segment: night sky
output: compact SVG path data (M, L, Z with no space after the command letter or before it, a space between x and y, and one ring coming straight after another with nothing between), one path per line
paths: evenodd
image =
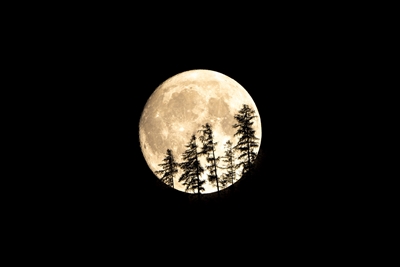
M84 217L111 224L116 229L120 223L123 229L128 229L130 225L159 233L164 231L176 233L189 222L194 222L210 231L217 231L221 225L227 225L232 229L246 229L254 234L260 232L267 225L272 229L286 232L302 225L309 227L318 221L332 220L331 215L337 212L335 205L342 202L340 193L336 194L343 181L332 164L332 157L326 158L326 148L335 145L326 136L335 131L326 126L332 115L321 112L329 96L323 88L323 71L315 65L310 67L310 58L304 54L290 50L290 46L277 45L268 51L258 48L255 52L249 49L236 54L221 47L216 47L217 54L208 54L207 50L152 49L142 46L132 52L124 45L100 58L93 52L75 72L84 72L85 83L73 90L75 101L70 110L78 119L71 135L76 142L70 141L76 148L75 157L69 164L73 166L67 187L72 193L65 202L75 208L76 212ZM197 201L197 196L177 191L161 183L148 166L140 149L138 131L139 120L146 101L159 84L174 75L192 69L208 69L220 72L234 79L244 87L254 100L261 116L262 136L260 151L256 161L256 170L251 176L243 177L233 186L234 190L224 190L219 197L208 195Z
M344 246L351 254L355 246L351 242L352 234L365 225L363 221L354 220L361 211L369 212L372 202L367 203L365 195L374 196L373 190L364 190L365 179L355 167L358 159L357 145L364 136L353 131L360 119L366 120L364 111L355 105L363 94L357 77L358 63L367 63L370 58L365 49L367 42L353 42L363 20L353 19L357 23L351 27L343 21L342 8L331 17L325 15L332 7L316 9L305 6L307 13L288 3L279 12L272 8L251 7L251 11L231 13L227 7L220 11L197 2L195 9L202 7L209 9L196 16L189 10L172 14L152 2L148 14L140 7L125 8L120 6L111 14L108 3L99 13L93 4L86 10L74 5L59 24L45 18L43 26L32 27L32 36L27 36L16 55L23 52L34 55L34 59L27 57L28 65L16 58L14 62L32 72L34 79L21 75L20 80L28 82L28 90L52 107L32 101L33 109L42 109L45 116L35 117L22 134L29 137L33 133L43 135L50 149L42 148L41 140L31 140L46 157L42 159L36 149L29 151L40 163L40 172L21 164L20 169L29 169L28 197L22 205L30 212L18 209L13 210L26 216L18 221L22 230L27 229L38 237L31 240L33 248L42 242L66 254L60 261L80 253L87 256L90 261L101 260L111 249L129 256L130 263L141 264L141 257L148 266L152 259L167 259L178 262L208 264L215 258L236 260L241 253L249 260L257 256L268 261L268 257L278 251L279 259L300 260L290 252L306 250L311 259L321 251L331 251L334 259ZM149 168L140 150L138 130L141 113L150 95L165 80L179 73L194 69L208 69L225 74L243 86L254 100L261 117L262 139L254 173L240 180L220 194L205 195L198 201L197 195L187 194L170 188L159 181ZM230 14L232 18L215 24L208 18L214 9L214 15ZM44 118L46 128L35 123ZM119 256L111 255L113 266ZM53 254L43 248L44 257ZM15 237L15 241L25 245L24 240ZM60 12L55 9L51 13L58 17ZM82 19L75 15L83 9ZM165 18L159 18L157 13L164 13ZM368 229L359 235L368 236ZM250 247L250 255L243 250ZM247 16L256 20L247 22ZM349 108L356 113L348 115ZM200 240L210 240L205 245ZM366 141L363 150L369 147ZM50 177L42 180L43 174Z

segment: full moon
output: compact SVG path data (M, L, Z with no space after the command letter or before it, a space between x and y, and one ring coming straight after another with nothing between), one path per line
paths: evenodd
M166 156L167 149L170 149L176 162L182 162L182 157L193 134L197 137L196 142L199 150L202 146L199 139L199 130L208 122L212 128L215 145L215 157L223 157L225 153L224 145L229 139L234 147L240 138L234 135L238 129L232 126L238 122L234 117L242 109L243 105L247 105L253 110L256 117L252 120L258 144L254 151L257 155L261 142L261 120L255 103L247 91L235 80L221 73L209 70L197 69L180 73L168 79L158 86L149 98L143 109L139 124L139 139L142 152L149 167L156 176L161 177L155 173L161 169L160 165ZM208 171L205 167L207 163L205 157L199 157L199 161L205 170L200 179L205 180L203 193L212 193L217 191L216 186L210 183L207 178ZM178 180L183 171L179 170L173 178L173 188L180 191L185 192L185 186ZM217 175L220 176L226 171L222 168L217 168ZM241 172L239 168L236 172L237 180L241 178ZM219 165L223 166L222 160Z

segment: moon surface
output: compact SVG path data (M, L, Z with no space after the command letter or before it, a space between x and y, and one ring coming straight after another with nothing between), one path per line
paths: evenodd
M245 104L255 111L256 118L252 122L259 145L254 151L258 152L261 141L261 121L256 105L247 91L237 82L231 78L221 73L209 70L197 69L180 73L168 79L157 87L148 100L144 107L139 124L139 137L141 149L148 166L154 172L161 169L159 164L163 163L167 149L171 149L176 162L182 162L182 155L186 149L185 145L189 142L192 134L196 134L196 141L199 151L202 146L198 137L202 125L209 123L212 127L214 139L216 143L216 156L224 157L224 143L230 139L234 147L239 139L233 136L238 129L231 126L238 122L233 118ZM201 179L206 180L204 193L215 193L218 189L207 181L207 172L206 168ZM182 172L178 167L179 171L174 178L174 188L185 193L185 187L178 181ZM200 162L204 168L207 163L204 157L200 157ZM217 169L218 178L223 174L224 169ZM240 180L240 168L237 172L237 176ZM218 165L222 165L222 160Z

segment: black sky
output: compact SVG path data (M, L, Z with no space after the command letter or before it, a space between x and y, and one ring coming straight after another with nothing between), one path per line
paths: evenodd
M64 79L71 102L67 111L76 119L71 121L74 127L68 135L72 159L69 159L64 188L68 197L65 202L73 211L92 221L103 221L115 227L120 224L123 229L128 229L130 225L159 233L165 226L160 222L168 222L167 227L174 229L184 221L195 220L209 230L215 230L222 224L228 224L231 228L244 227L249 231L261 230L268 223L270 229L287 230L305 223L311 226L315 221L326 220L336 212L335 205L341 202L342 192L336 192L343 184L343 179L338 175L332 155L327 150L332 149L338 141L332 140L332 135L341 134L334 127L330 127L335 111L325 107L332 104L335 80L325 67L324 61L332 59L321 46L318 51L306 44L294 44L296 37L281 39L277 33L272 39L250 40L244 45L226 39L208 40L196 43L191 38L184 41L163 39L153 42L127 37L120 33L110 33L110 38L103 43L91 41L64 56L70 67L68 74ZM164 186L149 169L140 149L138 131L139 119L147 100L157 86L173 75L192 69L207 69L220 72L234 79L244 87L255 101L261 117L262 135L260 154L257 159L258 168L251 177L244 177L236 184L234 193L226 192L221 199L205 198L197 202L183 193Z
M63 261L75 255L86 255L90 261L101 260L113 249L118 253L110 257L113 263L124 253L133 263L155 259L178 261L185 256L191 257L190 262L209 262L215 258L236 260L241 255L248 261L256 256L268 261L271 254L279 255L279 261L289 259L300 261L292 252L305 250L311 260L321 252L333 251L326 261L355 250L353 233L366 224L354 219L363 208L368 213L372 203L366 203L365 195L374 195L373 190L364 190L365 178L355 166L359 156L356 144L364 135L352 132L364 111L356 107L364 88L360 88L358 74L367 82L370 78L359 74L359 65L370 61L366 47L369 39L356 42L357 35L363 27L363 20L355 18L352 27L341 14L347 7L298 7L287 3L280 9L251 6L248 12L232 12L225 5L222 11L202 3L182 12L179 6L175 15L152 3L147 13L139 6L126 8L119 6L112 12L108 3L103 9L97 5L64 7L47 12L58 18L43 18L43 25L32 26L31 35L24 36L15 55L28 51L29 57L15 63L32 72L33 79L21 74L19 80L28 82L27 90L35 94L40 91L40 98L48 107L33 101L33 109L45 110L22 134L29 137L33 132L43 136L50 149L43 148L40 140L33 139L38 148L30 151L39 162L39 172L24 165L18 167L28 171L29 192L21 205L30 212L14 208L15 212L24 215L17 233L27 228L39 237L31 240L34 248L41 242L67 254L57 259ZM243 178L236 184L233 192L225 191L221 199L203 197L199 202L160 183L149 168L140 150L138 128L141 113L148 98L160 83L174 75L192 69L209 69L223 73L240 83L254 99L261 117L262 138L257 170L252 176ZM202 8L207 8L197 16L192 11ZM222 22L215 22L209 16L213 13ZM348 116L349 106L354 107L356 113ZM44 119L45 128L35 123ZM43 249L45 257L54 254ZM210 240L207 246L197 241ZM367 236L370 229L359 235ZM228 20L222 15L232 15Z

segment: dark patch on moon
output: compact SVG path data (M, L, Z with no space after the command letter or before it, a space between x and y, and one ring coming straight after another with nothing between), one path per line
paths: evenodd
M233 140L234 134L235 134L237 129L233 128L233 124L237 123L236 122L233 117L231 117L228 113L228 116L223 118L220 123L221 123L223 129L225 134L232 137Z
M195 121L199 115L193 112L193 108L200 103L202 99L196 91L192 90L185 89L178 93L173 93L171 99L167 105L166 110L166 114L169 118L169 116L173 116L182 120L185 122Z
M210 98L209 102L208 103L208 110L210 115L219 118L231 115L230 114L229 111L229 107L227 103L222 99Z

